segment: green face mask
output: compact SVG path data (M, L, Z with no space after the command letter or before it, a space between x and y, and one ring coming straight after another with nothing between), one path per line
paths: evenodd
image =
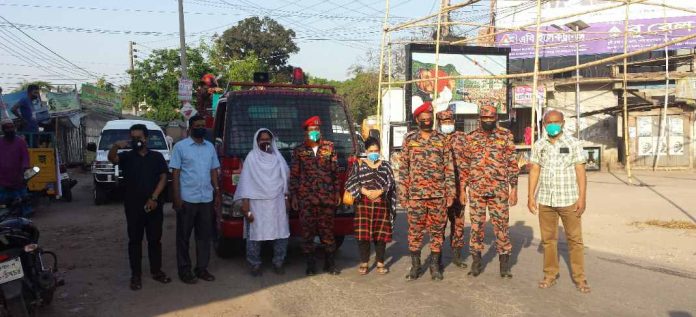
M318 131L309 131L308 133L308 137L311 141L316 142L318 142L320 138L320 132Z
M555 123L550 123L552 124L547 124L545 128L547 133L550 137L554 137L560 134L562 130L562 128L561 124Z

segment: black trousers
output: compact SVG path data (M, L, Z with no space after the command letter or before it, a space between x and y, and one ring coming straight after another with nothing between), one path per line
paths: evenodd
M358 240L358 245L361 263L365 263L369 262L370 254L370 247L371 241L365 240ZM384 263L385 257L386 243L381 241L374 241L376 257L376 262Z
M141 265L142 257L142 241L145 234L147 236L148 248L148 256L150 267L150 272L153 274L161 271L162 261L162 248L161 243L163 220L163 213L161 204L154 210L148 212L143 211L147 199L138 199L128 198L125 202L125 211L127 224L128 240L128 250L131 273L133 277L140 277L142 273Z
M196 254L196 264L195 271L196 273L207 269L209 262L211 250L211 246L213 207L213 203L192 203L184 202L182 209L176 212L177 223L176 230L177 259L178 271L180 276L191 271L192 266L189 251L190 237L195 228Z

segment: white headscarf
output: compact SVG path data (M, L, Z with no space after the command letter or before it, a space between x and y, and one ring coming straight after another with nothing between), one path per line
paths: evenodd
M249 152L244 161L241 176L234 196L234 200L247 199L273 199L288 192L288 181L289 169L285 160L278 150L275 137L271 131L265 128L261 128L255 134L253 140L253 149ZM257 140L259 135L263 131L270 133L272 137L271 143L272 153L268 153L263 151L259 148Z

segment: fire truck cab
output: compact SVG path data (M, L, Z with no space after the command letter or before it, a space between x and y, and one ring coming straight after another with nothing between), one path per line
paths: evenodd
M351 165L355 162L358 150L358 143L352 119L344 102L336 93L333 86L305 85L302 72L299 68L294 71L293 84L273 84L266 81L247 83L233 82L228 85L228 90L218 102L215 113L213 131L221 164L221 186L223 194L223 203L218 218L218 239L215 247L218 255L222 257L230 257L244 248L244 222L240 201L233 201L234 195L244 163L245 156L251 150L254 134L259 128L268 128L273 132L277 140L278 149L289 164L292 150L304 142L304 132L301 126L302 122L311 116L318 115L322 121L321 131L323 138L332 141L338 154L339 168L338 179L344 184ZM353 220L354 212L352 207L341 206L336 208L334 230L338 248L342 243L345 236L353 234ZM301 230L298 209L289 212L290 231L292 236L301 236ZM254 75L255 79L267 77Z

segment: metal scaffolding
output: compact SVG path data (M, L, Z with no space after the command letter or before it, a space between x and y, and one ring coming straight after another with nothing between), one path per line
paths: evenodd
M546 0L530 0L528 5L535 1L536 13L536 22L516 26L496 25L495 0L491 0L491 15L488 23L477 23L469 21L458 21L454 18L450 18L451 14L480 2L480 0L467 0L461 3L452 4L447 0L442 0L438 12L419 18L389 26L390 1L386 0L381 47L378 98L378 115L382 120L382 95L385 88L400 87L421 82L432 81L436 84L441 80L466 79L532 79L532 85L532 132L536 127L536 106L538 102L537 89L540 77L573 71L621 60L623 64L622 96L623 106L622 125L624 145L623 157L629 183L633 182L630 153L628 122L628 58L660 49L666 49L670 46L696 38L696 32L669 40L664 30L664 42L650 47L631 51L629 47L629 35L634 36L641 34L657 34L661 32L635 32L629 29L630 9L632 5L656 6L665 9L678 10L682 12L696 14L696 10L669 4L664 0L605 0L606 6L552 17L545 16L541 9ZM569 18L578 18L603 11L624 7L623 53L572 66L543 70L539 69L540 48L547 46L540 43L540 34L551 32L541 30L543 24ZM441 44L458 45L465 45L486 40L495 47L495 36L513 31L525 31L534 32L534 67L532 72L497 75L461 75L440 77L438 62ZM392 80L392 60L391 55L392 45L409 43L435 44L435 78L401 80ZM392 39L392 33L408 30L427 29L435 27L434 40ZM443 38L443 30L456 25L463 25L473 27L480 32L478 36L460 39ZM665 60L665 71L666 87L669 84L668 56ZM665 109L662 120L664 129L667 111ZM437 98L438 89L435 89L433 99ZM385 77L385 57L388 65ZM532 146L534 143L534 133L532 133ZM667 95L664 102L667 108ZM581 41L576 37L575 41Z

